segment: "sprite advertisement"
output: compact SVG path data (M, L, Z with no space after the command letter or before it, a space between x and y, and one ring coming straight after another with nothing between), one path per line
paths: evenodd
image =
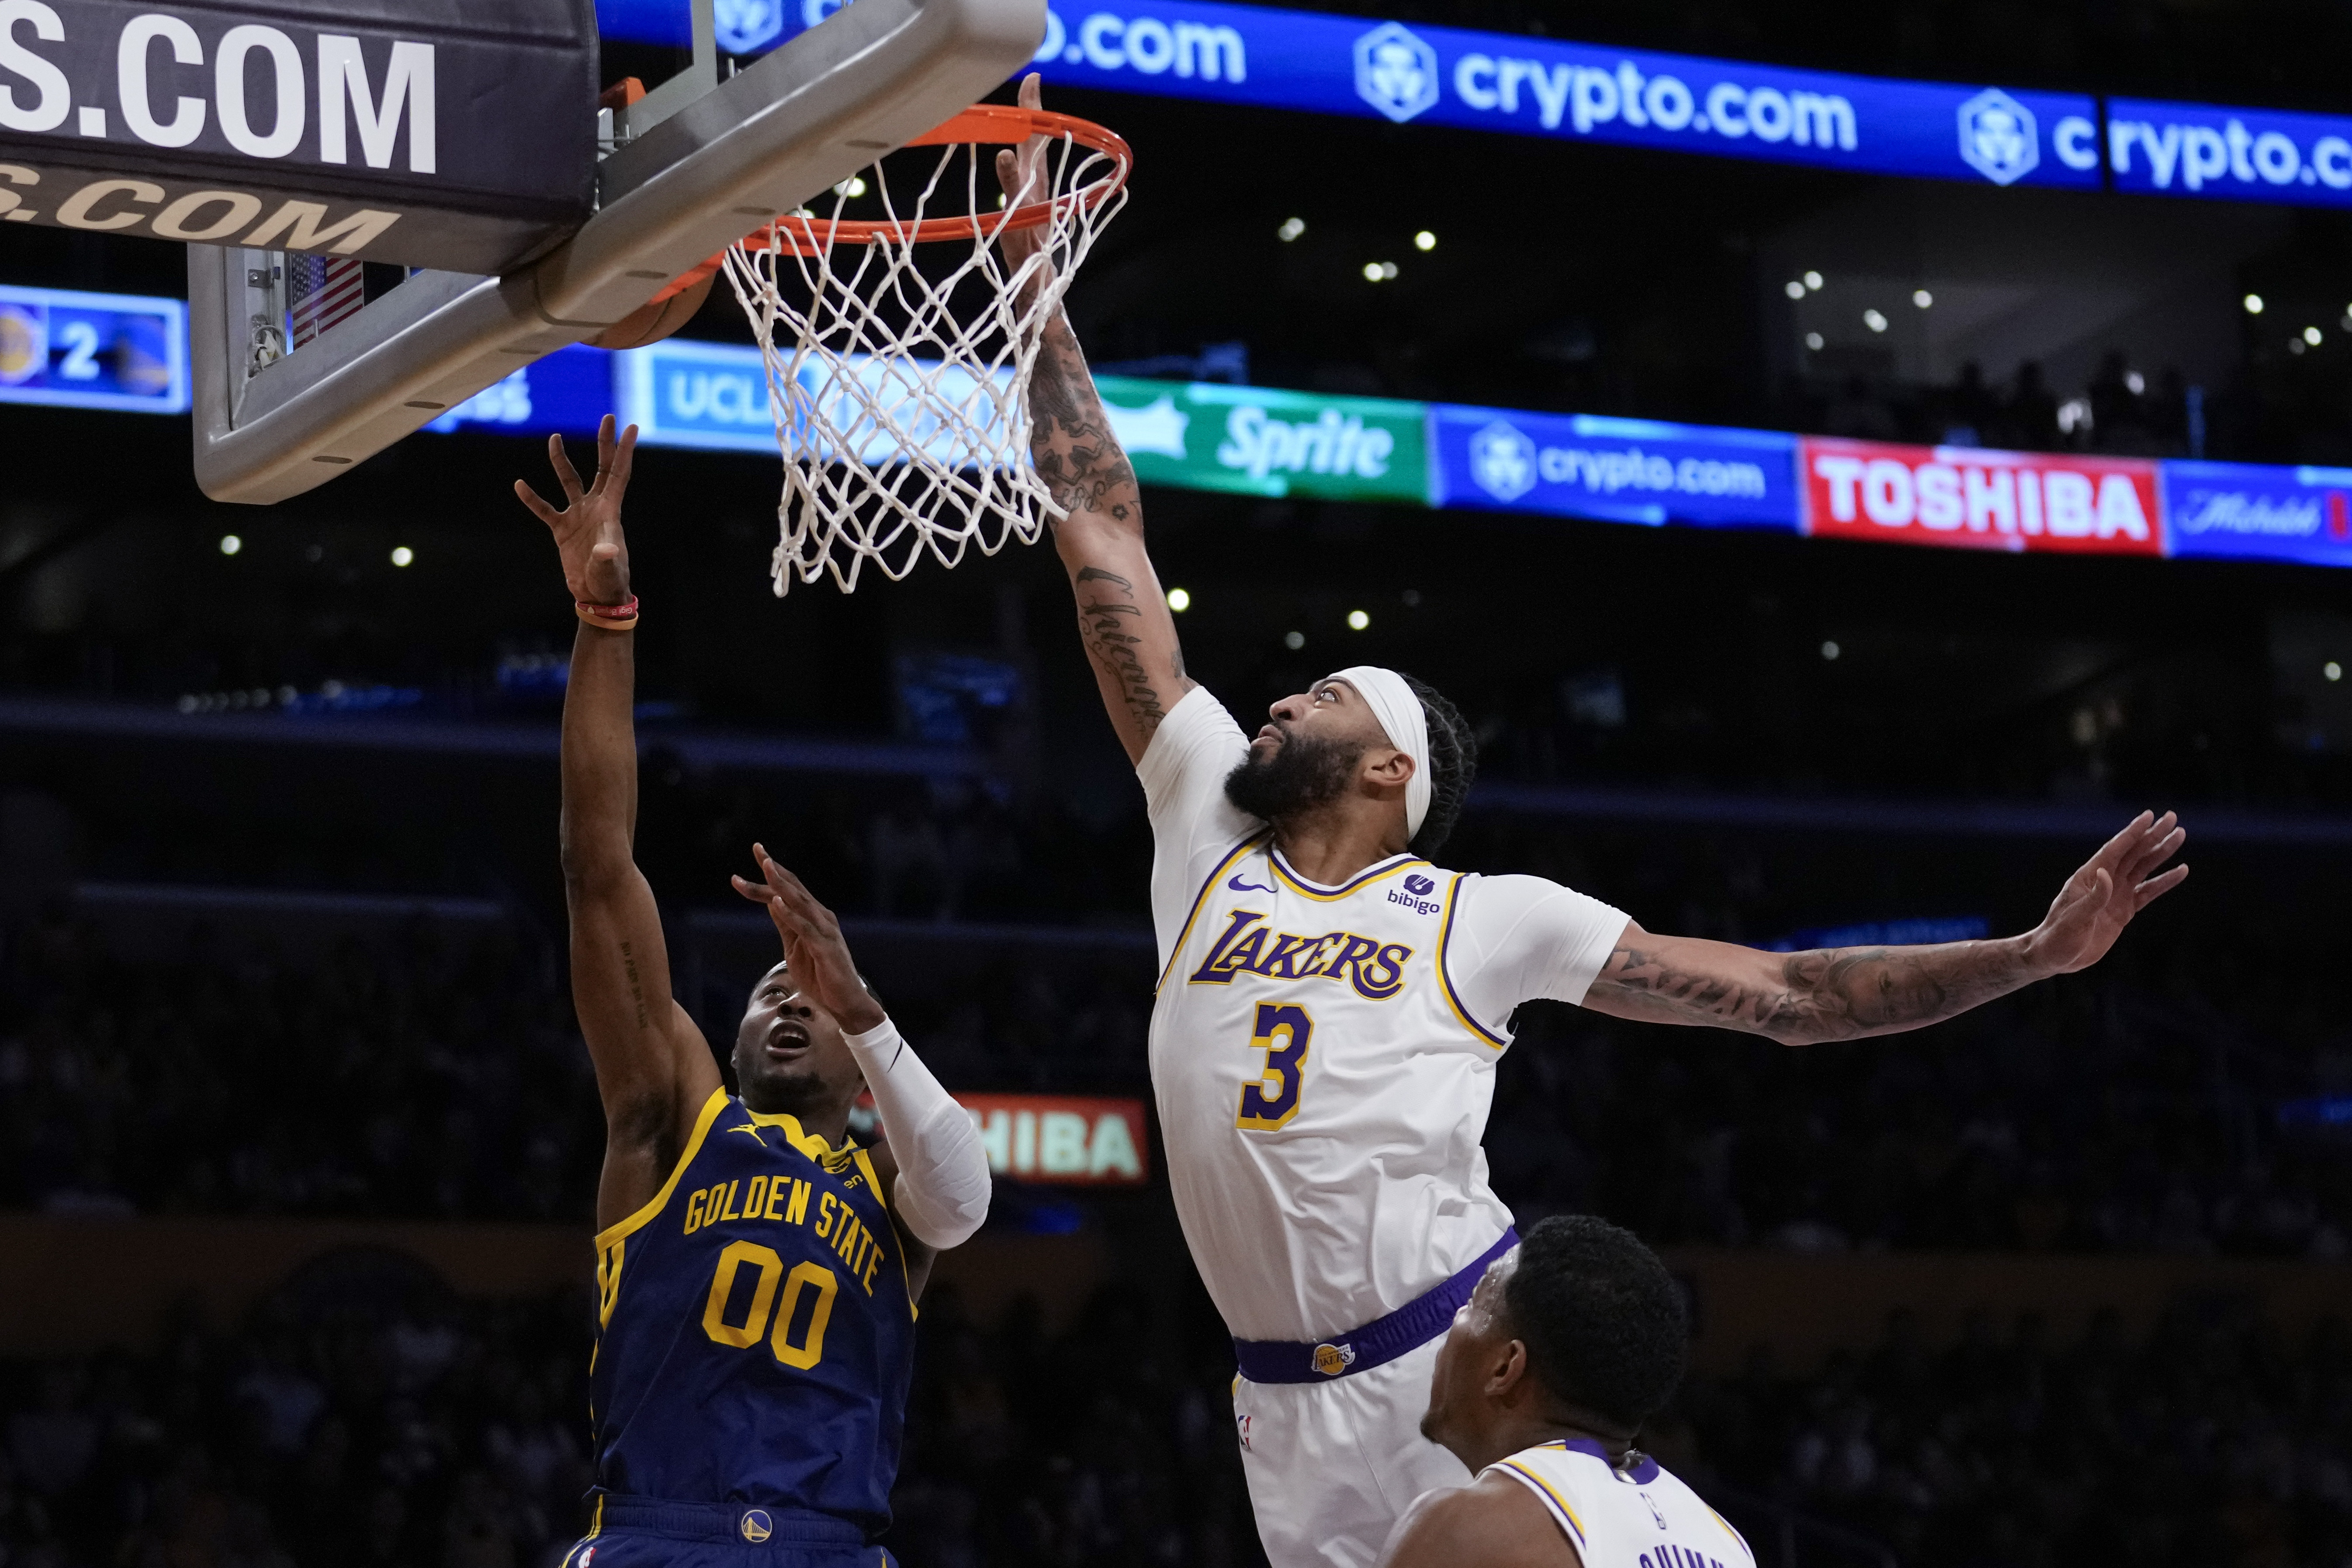
M1210 384L1179 384L1104 375L1097 385L1116 434L1143 483L1274 497L1294 496L1428 505L1430 489L1423 403Z

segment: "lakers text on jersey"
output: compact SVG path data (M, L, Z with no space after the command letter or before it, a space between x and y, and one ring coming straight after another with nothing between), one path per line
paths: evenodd
M1174 1197L1196 1260L1228 1327L1240 1339L1312 1343L1402 1308L1490 1247L1509 1226L1508 1211L1487 1189L1480 1143L1504 1038L1480 1026L1458 1003L1446 971L1447 935L1464 879L1407 854L1384 859L1337 888L1303 879L1263 834L1236 844L1200 888L1159 987L1150 1047Z

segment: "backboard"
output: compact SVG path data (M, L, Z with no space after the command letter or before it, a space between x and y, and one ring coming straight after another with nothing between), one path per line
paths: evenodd
M551 124L548 139L583 134L593 155L593 213L535 254L499 274L425 268L289 351L288 253L245 244L190 244L190 324L196 479L215 500L266 504L300 494L398 440L532 360L593 336L643 306L671 279L982 98L1032 58L1045 31L1045 0L858 0L769 54L721 71L709 0L675 0L686 12L677 71L635 101L604 112L589 132ZM414 0L375 0L380 10Z

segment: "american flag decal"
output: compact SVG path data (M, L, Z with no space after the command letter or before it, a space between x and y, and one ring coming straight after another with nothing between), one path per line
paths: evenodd
M357 311L364 305L362 264L360 260L289 253L285 260L289 304L289 341L297 349Z

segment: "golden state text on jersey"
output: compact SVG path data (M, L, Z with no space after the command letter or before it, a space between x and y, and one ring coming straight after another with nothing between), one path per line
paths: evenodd
M903 1250L866 1152L851 1145L835 1150L789 1115L758 1115L720 1089L704 1105L686 1150L663 1188L646 1206L597 1237L600 1322L591 1374L597 1491L677 1501L755 1504L829 1513L877 1534L887 1525L911 1370L915 1317Z

